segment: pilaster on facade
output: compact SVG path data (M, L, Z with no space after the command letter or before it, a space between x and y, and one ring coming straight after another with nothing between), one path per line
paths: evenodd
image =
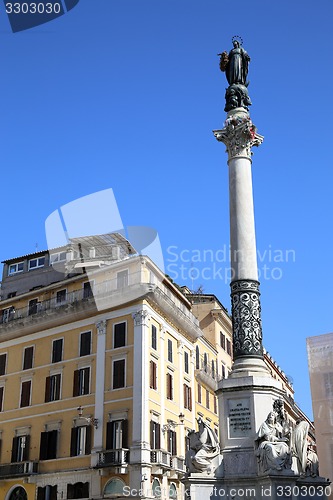
M97 419L98 424L94 431L93 444L91 458L91 465L96 467L98 460L98 454L103 448L103 432L104 410L104 391L105 369L105 356L106 342L107 320L105 319L96 323L97 337L96 362L95 389L95 401L94 418Z
M149 412L149 323L150 316L147 310L143 307L132 315L134 322L134 364L133 371L134 375L133 384L133 429L132 436L131 463L150 463L149 423L147 416Z

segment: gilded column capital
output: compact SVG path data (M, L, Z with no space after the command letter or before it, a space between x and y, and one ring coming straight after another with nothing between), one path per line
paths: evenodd
M218 141L223 142L226 146L229 160L239 157L247 158L251 160L252 153L251 148L254 146L259 146L263 141L264 137L257 133L257 129L251 120L249 114L241 108L237 108L229 112L223 129L213 131L214 135Z

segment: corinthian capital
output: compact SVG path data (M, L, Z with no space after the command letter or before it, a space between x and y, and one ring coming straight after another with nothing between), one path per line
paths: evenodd
M252 122L248 113L244 109L238 108L229 112L223 129L213 131L214 135L218 141L222 142L226 145L228 154L229 160L236 157L245 157L251 159L252 152L251 150L252 146L259 146L263 141L264 137L257 133L257 130L255 126Z
M139 326L143 325L147 326L147 323L150 318L149 317L148 311L147 311L143 309L142 310L138 310L138 311L132 314L132 318L133 316L135 326Z

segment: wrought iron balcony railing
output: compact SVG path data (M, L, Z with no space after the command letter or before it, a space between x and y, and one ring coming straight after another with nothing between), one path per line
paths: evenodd
M5 478L18 477L25 476L38 473L38 462L28 461L23 462L4 464L0 464L0 478Z
M112 450L108 450L98 453L98 467L117 466L126 466L129 461L129 449L116 449Z
M154 449L156 450L151 450L151 463L160 465L164 467L171 468L172 462L172 460L171 453L160 449Z

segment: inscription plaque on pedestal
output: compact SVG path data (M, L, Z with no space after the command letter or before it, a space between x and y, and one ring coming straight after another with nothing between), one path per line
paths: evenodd
M251 418L250 403L248 398L242 398L238 399L231 399L228 401L229 411L228 419L229 429L229 438L239 438L249 436L252 428L251 423Z

